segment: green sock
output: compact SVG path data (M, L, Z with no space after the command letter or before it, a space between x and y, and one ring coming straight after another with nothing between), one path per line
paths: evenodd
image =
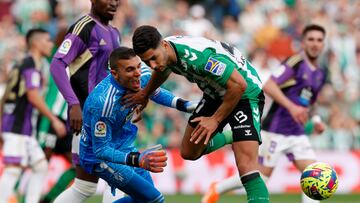
M227 144L231 144L233 141L232 131L230 130L226 131L221 132L223 133L218 133L210 140L203 153L204 154L208 154L226 145Z
M75 169L73 168L71 168L69 169L63 173L57 182L52 188L46 195L43 199L45 203L46 202L52 202L60 193L64 191L73 179L75 178L76 174Z
M265 183L262 178L261 178L259 173L252 173L241 178L243 184L246 190L248 203L269 203L269 194L266 186Z

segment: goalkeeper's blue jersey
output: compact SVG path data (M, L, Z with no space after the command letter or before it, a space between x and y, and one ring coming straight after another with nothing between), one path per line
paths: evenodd
M128 90L120 85L111 74L98 84L88 97L83 108L83 126L81 134L80 147L80 163L85 170L90 174L94 165L103 161L107 161L122 164L126 163L126 157L129 152L137 151L133 144L137 134L137 127L131 122L134 108L125 108L121 103L121 97L125 95ZM171 107L175 95L166 90L160 88L149 98L159 104ZM141 77L140 82L143 89L151 78L151 73L148 67L144 66L141 69Z

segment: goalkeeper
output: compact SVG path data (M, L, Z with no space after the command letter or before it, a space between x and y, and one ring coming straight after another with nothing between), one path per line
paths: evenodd
M132 123L132 118L137 108L126 108L120 104L120 99L128 92L139 91L141 87L145 86L150 78L151 74L148 67L142 66L140 58L136 56L132 49L124 47L119 47L112 52L110 56L110 62L111 74L98 84L88 97L83 108L83 126L81 134L80 147L80 164L88 173L93 174L105 180L111 187L114 192L116 187L129 195L114 202L148 202L157 203L164 202L164 196L155 188L149 172L161 173L166 165L167 158L165 151L161 149L161 145L153 147L140 153L133 144L137 134L137 127ZM173 96L170 92L160 88L152 96L152 100L160 104L170 107L176 108L183 111L189 111L198 104L192 103Z

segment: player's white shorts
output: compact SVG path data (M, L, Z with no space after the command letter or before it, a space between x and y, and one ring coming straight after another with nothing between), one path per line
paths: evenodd
M78 165L80 164L79 159L79 152L80 142L81 134L77 135L73 134L71 150L72 154L72 161L74 165Z
M265 131L262 131L262 143L259 148L259 160L262 165L269 167L275 167L279 159L282 155L286 155L290 161L299 160L316 160L315 154L310 142L306 135L287 136L279 134L269 132Z
M40 160L45 159L45 155L39 144L35 138L31 136L23 135L7 132L3 132L2 135L4 140L3 151L3 160L5 164L19 164L23 167L30 167L40 161Z

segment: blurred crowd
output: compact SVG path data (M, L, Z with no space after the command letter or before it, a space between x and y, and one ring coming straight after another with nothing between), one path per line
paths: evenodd
M311 140L317 149L330 149L343 150L360 149L360 11L360 1L353 0L203 0L121 0L121 5L112 23L118 28L122 36L122 45L131 46L131 37L134 30L138 25L149 24L158 27L163 36L174 35L189 35L202 36L227 42L235 46L244 53L257 68L263 83L273 70L287 57L301 50L300 38L302 28L309 23L315 23L324 26L327 32L326 48L321 61L321 67L326 69L328 74L328 80L320 95L318 105L312 110L313 114L318 114L327 125L327 129L323 134L311 136ZM49 31L54 39L82 15L90 11L90 0L0 0L0 91L3 91L7 76L12 66L24 56L26 50L24 36L27 30L33 27L42 27ZM168 147L178 147L189 115L149 103L142 120L139 124L139 138L137 142L140 147L156 143L160 143ZM196 100L201 99L201 93L197 87L183 80L184 78L172 75L170 80L165 83L164 87L187 99Z

